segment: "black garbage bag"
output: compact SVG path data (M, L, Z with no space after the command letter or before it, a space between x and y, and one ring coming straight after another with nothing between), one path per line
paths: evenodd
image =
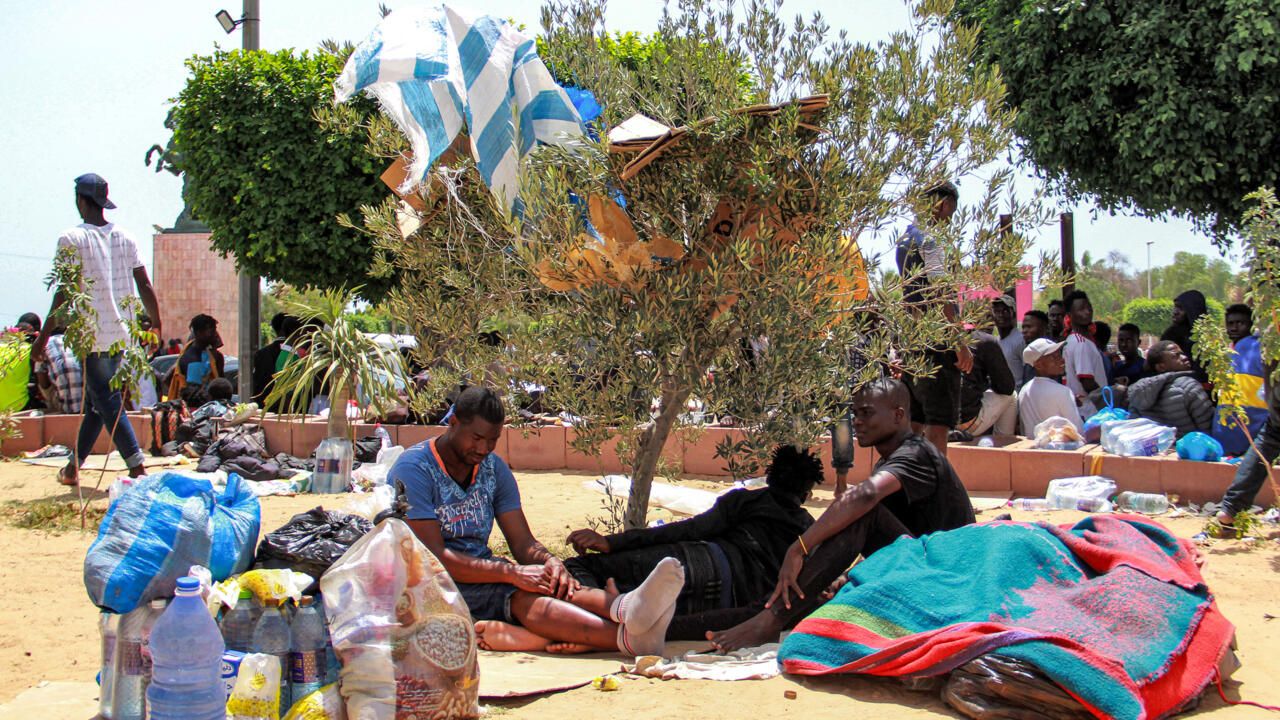
M319 581L324 572L346 552L355 542L372 529L373 524L363 517L339 511L327 511L319 506L304 513L296 515L284 525L264 537L258 547L255 562L255 567L270 569L288 569L305 573L313 578L313 585L304 592L311 593L317 590Z

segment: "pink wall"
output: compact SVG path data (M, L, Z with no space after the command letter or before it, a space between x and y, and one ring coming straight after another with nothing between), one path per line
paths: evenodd
M190 318L201 313L210 314L219 321L219 331L224 342L224 351L234 354L238 346L238 278L233 259L222 257L210 249L209 234L159 233L154 236L153 262L154 274L153 283L156 289L162 318L164 341L175 338L186 340Z

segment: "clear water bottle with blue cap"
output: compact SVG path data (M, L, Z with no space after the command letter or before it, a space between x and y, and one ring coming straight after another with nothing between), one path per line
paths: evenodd
M156 622L150 636L149 645L152 661L152 679L145 692L150 720L224 720L226 712L226 695L221 673L221 661L225 648L218 626L210 615L201 595L199 580L191 576L178 579L175 598Z

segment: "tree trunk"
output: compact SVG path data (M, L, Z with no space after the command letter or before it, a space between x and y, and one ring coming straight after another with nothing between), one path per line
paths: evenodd
M630 493L624 520L625 529L643 528L646 524L647 510L652 483L665 443L691 392L691 388L687 386L665 392L661 400L659 413L640 434L636 455L632 468Z
M351 440L349 422L347 418L347 408L350 397L346 382L337 382L332 387L330 398L330 410L327 425L327 437L339 437Z

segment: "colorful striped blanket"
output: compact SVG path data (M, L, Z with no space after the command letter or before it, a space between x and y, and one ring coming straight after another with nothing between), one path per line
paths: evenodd
M1148 518L1128 515L1098 515L1070 525L993 522L897 541L853 568L849 583L829 602L799 624L780 649L779 657L785 673L808 675L847 673L905 677L942 675L977 657L994 651L1035 664L1100 718L1159 718L1175 710L1207 687L1235 631L1218 609L1195 564L1193 548Z

